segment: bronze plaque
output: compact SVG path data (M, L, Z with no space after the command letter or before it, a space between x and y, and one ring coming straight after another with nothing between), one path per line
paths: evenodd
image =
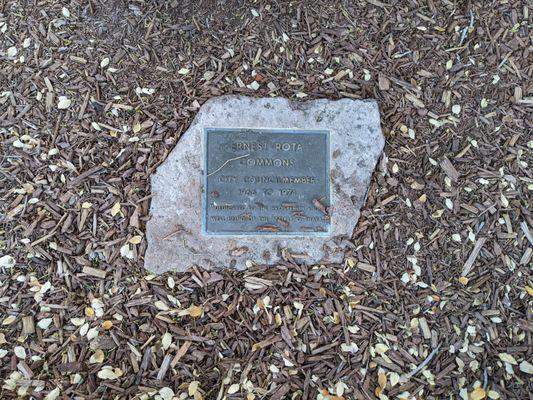
M329 132L320 130L216 128L205 128L204 144L203 233L207 235L328 235L330 231L330 175Z

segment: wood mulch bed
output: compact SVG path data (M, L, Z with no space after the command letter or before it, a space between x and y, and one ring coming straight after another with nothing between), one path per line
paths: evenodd
M533 182L531 2L523 1L312 1L176 1L59 0L52 2L3 0L0 9L0 398L69 399L409 399L414 398L531 399L533 218L531 212ZM271 267L253 266L245 272L192 270L187 273L152 276L143 270L144 228L149 216L150 176L176 144L202 103L210 97L229 93L259 96L283 96L300 100L320 98L377 98L387 143L354 236L348 241L344 265L301 266L287 254L283 263Z

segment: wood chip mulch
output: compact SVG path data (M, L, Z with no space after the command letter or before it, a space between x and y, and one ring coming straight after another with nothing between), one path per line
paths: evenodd
M375 0L333 1L146 1L88 0L27 1L0 1L0 398L67 399L377 399L532 399L532 276L533 220L531 212L533 182L531 2L518 0L456 1ZM142 267L150 199L149 176L172 150L204 100L230 92L258 96L283 96L298 100L321 98L377 98L387 143L354 236L347 243L345 264L302 267L287 253L284 262L268 268L252 265L246 272L192 270L187 273L150 276Z

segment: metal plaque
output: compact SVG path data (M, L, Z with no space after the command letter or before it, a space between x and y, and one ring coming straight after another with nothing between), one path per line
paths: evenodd
M209 235L328 235L330 230L330 177L329 132L316 130L270 129L206 128L204 140L204 173L203 214L203 233Z

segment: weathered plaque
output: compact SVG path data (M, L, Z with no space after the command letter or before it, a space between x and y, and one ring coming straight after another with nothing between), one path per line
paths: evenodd
M204 129L204 161L203 234L210 235L326 235L330 232L330 186L329 131L323 130L268 129L208 128Z

